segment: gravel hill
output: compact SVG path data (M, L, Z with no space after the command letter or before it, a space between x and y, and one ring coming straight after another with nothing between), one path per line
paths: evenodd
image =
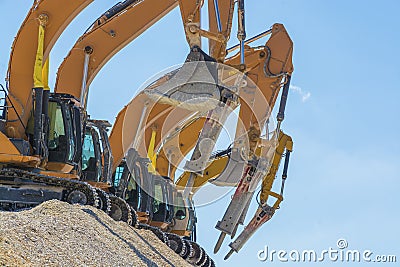
M163 243L150 231L135 229L122 222L116 222L103 212L93 207L73 205L63 202L53 200L44 203L32 209L18 212L0 212L0 266L191 266Z

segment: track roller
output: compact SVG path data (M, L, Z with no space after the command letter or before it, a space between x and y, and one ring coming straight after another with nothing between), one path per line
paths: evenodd
M186 254L186 246L184 242L181 237L175 234L170 233L166 233L169 241L169 246L173 251L181 256L185 254Z
M130 225L136 228L138 228L139 220L138 221L138 216L135 210L131 207L129 208L131 208L131 212L132 220Z
M95 206L93 207L98 207L99 203L99 198L95 188L85 182L77 181L72 182L68 181L65 186L69 189L65 192L63 200L71 204L88 205Z
M123 199L118 197L114 195L109 195L109 196L111 203L111 209L109 215L116 221L123 221L129 224L130 225L132 225L133 220L132 213L130 206Z

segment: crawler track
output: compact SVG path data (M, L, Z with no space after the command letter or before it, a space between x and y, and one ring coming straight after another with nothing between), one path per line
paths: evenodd
M138 229L144 229L152 231L160 240L189 263L195 266L200 266L209 267L216 266L214 262L198 244L192 241L186 240L175 234L161 231L159 228L144 224L139 223L137 219L136 211L132 209L126 201L121 198L94 187L87 183L82 181L49 176L25 170L10 168L4 168L0 170L0 180L5 184L39 184L43 187L50 186L54 186L62 189L61 200L73 204L91 205L102 210L116 221L123 221L132 226ZM39 204L19 204L18 207L9 202L0 203L2 209L11 210L16 210L32 207Z

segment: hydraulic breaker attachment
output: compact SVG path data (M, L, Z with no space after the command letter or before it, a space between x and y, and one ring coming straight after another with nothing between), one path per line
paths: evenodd
M231 249L224 259L228 259L232 254L234 252L238 252L243 246L250 238L263 224L271 219L275 212L279 207L280 204L283 200L283 193L285 182L286 181L290 155L292 148L292 141L290 137L286 135L281 133L280 143L278 147L273 161L274 167L272 167L270 171L266 177L266 179L271 179L271 181L266 181L263 185L261 190L262 194L260 197L260 204L255 214L249 223L236 239L232 242L229 245ZM282 182L281 187L280 194L270 191L278 168L274 166L279 166L279 163L282 157L282 153L285 146L286 148L285 161L282 176ZM275 198L275 203L271 206L267 204L269 197Z
M218 81L217 64L215 60L202 51L199 47L194 46L191 50L185 62L182 67L169 73L148 87L144 91L150 98L157 102L168 104L175 106L179 106L186 109L196 111L207 111L216 107L221 99L221 91L218 85L217 86Z
M238 252L243 246L250 238L263 224L271 219L276 209L279 208L279 205L283 199L281 195L270 191L270 195L275 197L277 199L272 207L265 203L257 209L255 214L249 223L236 239L232 242L229 245L231 249L224 259L228 259L232 254L234 252Z
M237 230L239 226L239 225L243 225L248 211L249 207L251 203L251 197L246 204L245 202L245 206L242 212L242 213L239 218L238 222L235 227L233 232L232 232L231 236L232 240L236 234Z
M225 213L221 221L218 221L215 228L221 232L219 239L214 249L214 253L218 252L223 242L224 238L227 234L231 236L236 232L239 220L242 216L243 212L246 208L246 204L250 202L255 192L245 192L237 195L236 197L234 196L230 203L228 208Z
M214 253L218 252L221 245L226 234L233 236L236 232L239 223L243 224L245 218L253 195L258 184L262 179L268 173L276 146L275 141L267 142L262 150L260 159L257 161L250 161L247 166L245 172L240 181L232 199L221 221L217 221L216 229L222 232L214 249Z

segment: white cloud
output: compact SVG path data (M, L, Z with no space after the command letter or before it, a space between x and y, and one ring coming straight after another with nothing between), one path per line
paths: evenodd
M302 102L306 102L311 96L311 93L307 91L304 91L301 87L294 85L290 85L290 89L297 93L301 96Z

